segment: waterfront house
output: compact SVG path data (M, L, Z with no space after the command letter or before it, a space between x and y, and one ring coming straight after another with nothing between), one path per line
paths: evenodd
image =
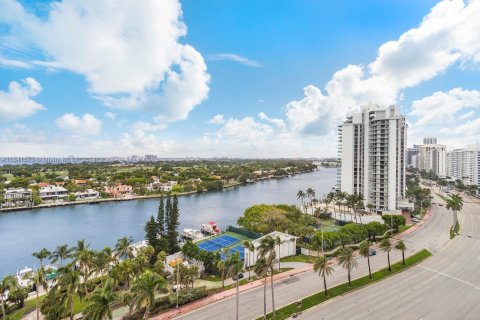
M63 187L59 186L49 185L44 187L40 188L39 193L40 198L43 200L55 200L64 199L68 197L68 190Z
M172 186L174 186L178 184L178 182L176 181L168 181L168 183Z
M65 182L63 181L58 182L60 181L58 181L53 183L57 186L62 186L62 188L65 184Z
M4 199L3 203L4 204L0 203L0 208L2 205L9 206L14 206L20 204L26 204L31 202L32 198L32 189L22 188L10 188L5 190L3 197Z
M163 192L168 192L172 191L172 185L168 183L160 183L159 186L159 190Z
M14 201L20 199L27 198L31 198L32 194L32 189L22 188L10 188L5 190L4 199L7 200Z
M87 180L76 180L78 179L74 180L74 184L78 186L87 186Z
M133 187L129 185L125 185L119 184L120 185L110 186L106 186L104 187L104 191L113 197L127 197L133 195Z
M92 189L88 189L85 191L81 191L73 193L75 195L76 199L84 199L88 200L89 199L95 199L99 197L100 195L98 191Z

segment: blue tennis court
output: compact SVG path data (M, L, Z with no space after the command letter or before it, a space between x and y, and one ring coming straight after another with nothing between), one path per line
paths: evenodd
M229 250L229 255L233 255L235 252L239 252L240 258L242 260L244 260L244 249L243 245L238 245L230 249ZM226 258L226 256L223 252L220 254L220 258L223 260L227 259Z
M236 243L242 241L239 239L231 236L225 235L220 235L220 236L209 239L199 244L198 245L199 248L206 251L213 252L217 251Z

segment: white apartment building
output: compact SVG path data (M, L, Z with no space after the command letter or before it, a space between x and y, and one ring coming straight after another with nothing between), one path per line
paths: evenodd
M437 138L435 137L428 137L423 139L423 143L424 145L428 144L432 144L433 145L437 144Z
M5 190L4 195L4 199L7 201L14 201L24 199L31 199L32 195L32 189L22 188L9 188Z
M42 200L51 200L64 199L68 197L68 190L63 187L50 185L49 186L43 187L39 189L39 195Z
M456 149L448 152L447 157L447 175L452 178L456 180L462 180L463 183L471 185L472 184L480 185L480 144L476 143L478 144L470 145L463 149Z
M439 144L424 144L420 146L419 159L419 169L434 173L440 177L445 178L447 174L446 161L447 155L446 146ZM436 138L425 138L424 141L436 141Z
M364 205L372 204L377 211L390 211L397 210L399 202L404 199L406 187L405 183L406 165L406 139L407 127L404 116L400 114L399 110L396 106L384 107L373 104L369 104L362 107L361 111L348 117L339 128L339 155L341 159L341 167L339 171L339 190L352 194L361 194L364 198Z

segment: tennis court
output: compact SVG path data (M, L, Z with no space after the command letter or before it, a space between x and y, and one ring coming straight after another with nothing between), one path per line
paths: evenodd
M217 251L241 241L240 239L227 235L220 235L220 236L209 239L203 242L198 244L199 248L206 251L213 252Z
M231 255L235 253L235 252L239 252L241 261L242 260L244 260L244 249L243 245L237 245L229 250L229 254ZM223 261L226 258L222 253L221 258Z

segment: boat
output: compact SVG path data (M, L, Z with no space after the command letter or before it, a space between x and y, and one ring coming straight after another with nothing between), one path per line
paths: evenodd
M201 232L201 231L197 229L192 229L186 228L181 232L181 236L192 240L199 240L204 238L204 236Z
M16 278L18 283L20 287L29 287L32 285L32 281L28 279L27 280L28 275L34 271L32 268L27 267L23 268L25 269L17 270Z
M211 221L206 224L202 224L201 231L208 234L213 235L217 235L221 233L221 231L218 227L216 223L217 222Z

